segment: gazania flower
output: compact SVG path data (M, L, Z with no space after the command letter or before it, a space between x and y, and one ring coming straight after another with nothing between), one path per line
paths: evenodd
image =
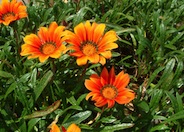
M63 31L65 27L63 26L58 26L56 22L52 22L49 27L50 28L42 27L40 28L38 32L38 37L36 34L32 34L28 35L24 38L25 45L24 43L22 46L21 56L27 56L28 54L28 59L33 58L39 58L40 62L43 62L49 58L49 57L54 58L58 58L60 57L62 52L66 49L65 45L62 44L64 41L65 40L63 36L64 35L64 31Z
M17 2L16 0L12 0L10 3L8 0L2 0L2 2L0 6L0 23L3 23L4 25L8 25L13 21L18 20L22 18L27 17L26 8L27 7L23 5L22 2Z
M67 130L63 127L62 128L62 132L81 132L81 130L77 125L73 123L73 124L70 125ZM55 121L53 121L49 126L48 128L50 128L50 132L61 132L59 127L57 125Z
M110 108L113 107L115 103L116 102L120 104L124 104L128 103L135 98L135 93L131 90L127 88L126 88L130 80L129 75L124 73L122 70L117 76L116 76L114 72L114 68L112 67L109 73L108 72L106 68L104 67L102 71L100 76L99 76L96 74L92 74L90 77L90 79L85 80L85 85L87 89L91 91L86 97L86 100L88 100L91 96L93 101L95 101L95 105L98 107L101 107L107 104L109 109Z
M70 54L73 56L77 57L77 64L80 65L84 65L86 64L88 60L92 63L100 63L104 65L106 63L106 59L112 58L111 57L111 50L116 48L119 46L113 42L117 40L117 37L115 31L108 31L108 32L104 34L104 32L106 25L104 24L99 24L95 23L95 22L91 25L89 21L86 21L86 23L81 23L74 28L74 33L73 33L69 31L69 33L67 42L71 44L72 46L69 48L74 51Z

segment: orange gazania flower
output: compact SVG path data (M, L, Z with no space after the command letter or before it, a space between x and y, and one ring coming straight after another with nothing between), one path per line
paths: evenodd
M39 58L40 62L43 62L49 58L49 57L54 58L58 58L60 57L62 52L66 49L65 45L61 44L64 42L65 38L63 37L64 35L64 26L58 26L56 22L52 22L49 27L50 28L42 27L40 28L38 32L38 36L34 34L27 35L24 39L25 44L22 45L22 50L20 54L23 56L27 56L28 54L28 59L33 58Z
M12 0L10 3L8 0L2 0L2 2L0 6L0 23L3 23L4 25L8 25L13 21L18 20L22 18L27 17L26 8L27 7L23 5L22 2L17 2L16 0Z
M95 105L98 107L101 107L107 104L108 104L108 108L110 108L114 106L115 102L119 103L120 104L124 104L128 103L135 98L135 93L131 90L127 88L126 88L130 80L129 75L124 73L122 70L117 76L116 76L114 72L114 68L112 67L109 73L108 72L106 68L104 67L102 71L100 76L99 76L96 74L92 74L90 77L90 79L85 80L85 85L87 89L91 91L86 97L86 100L88 100L91 96L93 101L95 101Z
M70 125L67 130L63 127L62 128L62 132L81 132L81 130L77 125L73 123L73 124ZM49 126L48 128L50 128L50 132L61 132L59 127L57 125L55 121L53 121Z
M104 65L106 63L106 59L112 58L111 57L111 50L116 48L119 46L113 42L117 40L117 37L115 31L108 31L108 32L104 34L104 32L106 25L104 24L99 24L95 23L95 22L91 25L89 21L84 22L86 23L81 23L74 28L74 33L73 33L69 31L69 33L67 42L71 44L72 46L69 48L74 51L70 54L73 56L77 57L77 64L80 65L84 65L86 64L88 60L92 63L100 63Z

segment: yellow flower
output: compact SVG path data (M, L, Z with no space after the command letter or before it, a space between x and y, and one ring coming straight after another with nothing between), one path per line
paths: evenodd
M22 2L17 2L16 0L12 0L10 3L8 0L2 0L2 2L0 6L0 23L3 23L4 25L8 25L13 21L15 21L25 17L27 17L26 8L27 7L23 5Z
M128 103L134 99L135 97L135 93L131 90L127 88L126 88L130 80L129 76L128 74L124 74L124 73L122 70L116 77L115 74L113 66L110 71L110 73L108 73L107 69L104 67L102 71L100 76L99 76L96 74L92 74L90 77L90 79L86 79L85 81L85 85L87 89L91 91L86 97L86 100L88 100L91 96L93 101L95 101L95 105L98 107L101 107L107 104L108 104L108 108L110 108L114 106L115 102L119 103L120 104L124 104Z
M74 28L74 33L68 31L68 38L67 42L71 44L70 50L74 51L70 54L73 56L77 57L77 64L80 65L84 65L86 64L88 60L92 63L101 63L103 66L106 62L106 59L110 59L112 55L111 54L111 50L117 48L118 46L114 41L118 40L115 32L111 30L104 34L104 32L106 25L104 24L99 24L95 23L95 22L91 25L89 21L84 22L86 23L81 23Z
M65 40L63 36L64 36L64 26L58 26L56 22L52 22L49 26L49 28L43 27L40 28L38 32L38 37L36 34L32 34L25 36L24 41L26 43L21 46L22 51L20 52L21 56L28 56L28 59L33 58L39 58L40 62L43 62L49 58L49 57L54 58L59 58L66 48L64 44L63 46L64 39Z

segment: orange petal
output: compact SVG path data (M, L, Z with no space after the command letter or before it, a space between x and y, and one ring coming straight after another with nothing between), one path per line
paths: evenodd
M54 124L51 124L50 129L51 127L50 132L60 132L60 130L58 126L57 127L56 123L52 123Z
M85 65L87 62L87 57L85 56L81 56L83 57L77 58L77 65L82 66L80 65Z
M92 74L90 77L90 80L96 84L97 85L99 86L97 87L102 87L102 85L100 81L100 77L96 74Z
M92 40L92 29L91 25L89 21L86 21L85 25L86 35L86 40Z
M49 41L49 39L48 28L44 27L40 27L40 28L38 32L38 36L40 39L41 43L45 43L45 42Z
M128 74L124 74L123 70L122 72L121 72L117 75L113 85L118 88L118 91L126 87L128 84L130 80L129 75Z
M34 34L30 34L30 35L25 36L23 40L24 40L25 43L33 46L36 48L40 48L41 44L41 42L37 35Z
M106 50L110 50L118 48L118 45L115 43L110 43L108 44L107 44L103 46L99 47L103 50L101 51Z
M68 36L66 42L67 42L73 45L80 46L80 41L78 36L71 32L70 34L68 31Z
M114 106L115 102L114 100L107 100L108 106L108 108L112 108Z
M81 132L81 130L77 125L73 123L74 124L72 124L68 127L67 132Z
M99 62L99 55L97 54L93 54L95 55L88 56L88 59L90 62L95 64Z
M83 56L83 53L79 52L73 52L69 54L72 56L79 57L79 58Z
M48 55L40 55L39 57L39 61L42 63L46 61L49 57Z
M113 85L113 84L115 80L115 74L114 67L112 67L109 74L109 84Z
M104 67L101 73L100 78L101 76L101 81L102 85L106 85L108 82L109 77L108 70L107 71L106 67Z
M104 57L108 59L111 58L112 54L111 55L111 51L106 51L99 53Z
M87 94L86 99L87 100L91 97L97 95L96 93L92 92L91 92Z
M49 36L49 40L47 40L52 42L53 40L55 30L58 26L56 22L52 22L49 26L48 31Z
M135 93L131 90L128 89L124 90L125 91L119 93L118 95L119 96L115 98L115 101L120 104L126 104L133 100L135 97Z
M49 55L50 57L55 58L59 58L61 55L62 51L60 50L56 50L51 54Z
M105 24L98 24L94 31L93 38L93 42L98 43L100 39L103 35L105 28Z
M89 90L95 92L99 92L100 90L100 88L97 84L90 80L85 80L85 87Z
M104 102L99 102L101 103L97 102L96 101L95 106L100 107L101 107L107 104L107 100L104 100Z
M108 31L103 37L101 41L98 43L100 51L101 50L102 50L101 46L102 47L110 43L112 43L117 40L118 40L118 39L115 32L113 31Z
M79 37L82 42L86 41L86 31L83 23L81 23L77 25L74 29L75 34Z
M100 56L99 64L100 63L103 65L105 65L106 61L106 59L102 56Z

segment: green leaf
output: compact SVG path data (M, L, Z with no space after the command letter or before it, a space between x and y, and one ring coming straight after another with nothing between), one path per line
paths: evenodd
M15 81L14 84L13 82L7 90L4 96L4 98L5 100L7 96L13 91L14 91L17 85L17 83Z
M62 125L67 128L70 124L74 123L78 124L87 119L92 113L91 111L83 111L85 112L80 112L70 117L70 118Z
M93 12L91 13L95 14L91 8L87 7L82 7L77 13L74 18L73 23L74 27L75 26L81 22L82 22L85 15L88 11Z
M149 108L148 104L144 101L142 101L136 105L141 108L141 109L147 113L149 112Z
M81 110L83 109L79 106L78 105L74 106L71 106L67 108L60 112L59 113L58 115L61 116L66 112L69 110L73 109L74 110Z
M152 112L153 110L154 112L154 108L155 110L158 106L159 108L159 103L161 99L161 98L163 95L163 90L159 89L155 89L151 91L151 99L149 105L149 106Z
M48 9L47 8L44 14L43 21L47 21L48 18L51 17L51 13L53 9L51 8Z
M35 119L31 119L28 123L28 132L32 132L33 127L42 119L40 118L33 118Z
M124 124L120 124L111 126L106 126L99 132L113 132L119 130L121 130L133 127L135 125L131 123L122 123Z
M173 69L175 65L175 60L173 57L172 59L168 61L166 65L163 73L159 81L155 87L155 89L159 87L161 84L163 89L167 89L169 88L164 86L168 86L170 83L167 81L166 81L173 71Z
M158 68L153 72L149 78L148 82L147 87L150 86L151 82L158 76L158 72L159 74L164 68L165 67L160 67Z
M163 123L168 123L172 121L175 121L180 119L184 119L184 110L183 110L179 112L177 112L177 113L170 116L169 118L162 122Z
M164 130L168 130L170 128L166 125L164 124L161 124L157 125L151 128L150 131L151 132Z
M101 119L99 120L103 123L112 123L118 120L116 118L112 116L107 116L109 117L104 117Z
M178 112L184 110L183 101L182 100L182 96L180 95L179 94L177 91L176 96L178 107Z
M17 130L18 128L18 127L15 122L10 115L12 114L6 113L8 112L4 109L1 109L0 112L1 116L2 114L3 119L8 127L14 129L12 130Z
M121 55L120 53L116 52L112 52L112 57L117 57Z
M0 77L9 78L13 78L13 75L10 73L3 71L0 70Z
M34 98L35 102L41 94L44 89L51 79L53 75L52 71L49 70L42 78L39 83L37 87L34 89L35 99Z

